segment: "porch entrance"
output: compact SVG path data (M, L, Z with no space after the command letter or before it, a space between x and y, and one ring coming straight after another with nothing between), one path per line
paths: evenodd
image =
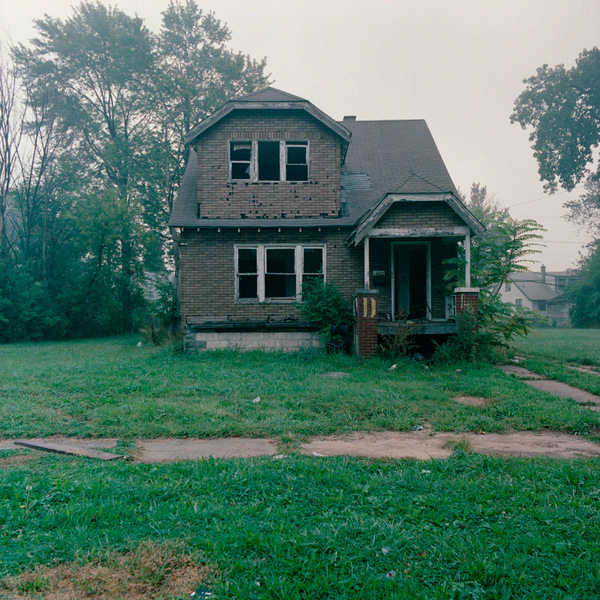
M400 315L407 314L412 319L431 319L430 282L430 245L426 242L392 243L392 305L394 319L398 319Z

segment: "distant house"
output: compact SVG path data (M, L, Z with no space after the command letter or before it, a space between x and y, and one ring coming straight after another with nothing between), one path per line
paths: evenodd
M314 326L303 321L299 306L305 281L316 276L335 283L348 300L354 300L358 318L376 320L369 327L369 345L376 336L377 329L405 314L422 321L422 333L455 332L453 308L456 297L459 308L477 300L477 290L471 290L469 258L465 275L466 286L454 297L447 295L444 259L456 256L458 243L470 248L471 235L481 235L484 229L462 203L427 127L423 120L359 121L353 116L337 122L305 99L270 87L229 102L192 129L186 139L190 149L189 159L169 223L175 241L178 297L186 348L259 347L291 349L322 344Z
M563 292L571 282L578 277L576 273L571 271L553 272L547 272L545 266L542 266L540 272L518 272L510 274L507 281L500 288L498 293L503 301L538 312L546 320L552 325L563 326L570 326L569 311L570 306Z

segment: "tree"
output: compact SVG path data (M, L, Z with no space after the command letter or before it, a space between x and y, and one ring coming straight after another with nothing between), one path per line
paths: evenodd
M269 75L265 74L266 60L255 61L247 55L231 51L226 44L230 41L231 33L227 26L222 24L213 13L203 13L193 0L171 0L168 7L162 14L162 26L157 41L157 67L153 78L154 86L153 98L156 108L155 148L156 159L152 164L157 168L154 178L166 203L161 207L166 214L170 213L178 183L181 179L187 158L187 150L184 143L187 133L199 122L232 97L249 93L269 84Z
M501 207L493 195L488 196L487 187L474 183L471 188L471 197L465 203L475 216L486 228L485 238L474 237L471 241L471 285L480 288L480 323L482 330L486 330L496 343L505 343L517 335L525 335L528 331L528 323L532 316L525 311L504 303L499 299L498 294L502 284L507 281L509 273L517 271L528 271L527 262L531 262L531 256L540 252L539 247L544 228L534 220L517 220L512 218L506 209ZM464 285L465 255L462 247L457 258L446 261L450 267L445 276L451 288Z
M590 50L584 50L579 56L574 67L567 69L561 64L551 69L547 64L537 69L536 75L524 80L526 88L515 101L511 122L518 122L524 129L531 127L530 139L533 143L534 156L538 161L540 177L547 191L555 192L559 185L566 190L571 190L587 176L600 177L600 164L592 172L594 153L600 142L600 49L595 47Z
M591 245L591 252L582 260L578 279L567 288L566 296L572 303L570 314L572 324L576 327L600 327L600 242L596 241Z

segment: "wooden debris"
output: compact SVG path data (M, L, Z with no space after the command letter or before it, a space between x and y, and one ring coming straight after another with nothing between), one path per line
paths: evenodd
M42 451L79 456L97 459L105 461L109 461L119 459L127 459L127 456L107 452L90 448L83 448L71 443L67 443L69 444L34 440L28 440L21 439L13 441L15 445Z

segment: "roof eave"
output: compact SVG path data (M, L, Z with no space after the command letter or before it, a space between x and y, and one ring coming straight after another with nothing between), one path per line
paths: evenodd
M184 140L185 144L191 144L194 140L229 114L235 110L301 110L305 111L331 130L343 140L344 144L344 155L351 138L351 132L346 128L319 109L311 103L307 101L273 102L253 102L243 101L243 102L232 100L213 113L189 131Z

